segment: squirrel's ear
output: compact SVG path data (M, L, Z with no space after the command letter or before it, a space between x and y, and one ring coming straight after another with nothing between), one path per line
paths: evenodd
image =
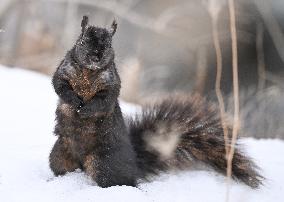
M89 19L88 16L83 16L83 18L81 22L82 33L83 32L84 32L88 24Z
M117 24L116 20L113 20L110 30L111 35L113 36L115 33L117 29Z

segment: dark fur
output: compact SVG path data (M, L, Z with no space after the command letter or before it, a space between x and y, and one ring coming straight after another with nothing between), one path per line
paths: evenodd
M157 174L161 171L165 171L173 169L186 169L191 167L198 162L204 163L222 174L226 175L227 162L225 155L225 146L222 126L220 120L219 113L219 109L212 104L206 103L203 99L198 96L187 97L178 95L174 97L169 97L156 104L143 107L142 117L138 117L130 122L130 127L131 140L137 155L137 164L144 178ZM257 171L257 166L247 157L242 153L238 145L236 145L232 166L232 178L239 180L254 188L258 188L263 178ZM149 144L147 141L147 136L167 136L168 134L175 135L179 135L179 141L171 157L167 159L161 159L160 155L155 150L149 149ZM166 127L167 133L159 133L161 127Z
M58 135L58 139L50 155L50 167L56 175L61 175L73 171L77 168L84 170L97 182L99 186L106 187L114 185L130 185L135 186L138 173L133 149L130 140L121 112L117 99L119 95L120 85L120 80L115 67L113 50L111 46L111 38L113 33L105 29L89 26L85 22L85 17L82 23L82 33L75 45L67 54L59 66L53 77L53 84L56 92L60 99L56 113L56 117L57 123L55 129L55 134Z
M106 187L117 185L125 185L136 186L138 179L147 179L148 176L172 169L187 169L193 161L203 162L224 174L226 169L226 165L223 134L218 115L218 110L202 101L202 99L193 97L184 99L169 98L158 104L144 108L142 116L130 122L128 130L125 124L118 102L120 87L120 79L115 67L113 49L111 45L112 37L116 30L116 23L114 22L109 30L88 25L88 18L84 17L81 24L82 32L74 47L68 52L53 76L53 85L60 99L56 113L56 121L55 134L59 137L50 154L50 166L55 175L61 175L79 168L83 170L97 182L99 186ZM254 164L238 150L236 150L233 163L233 177L242 181L252 187L259 187L261 177L255 170ZM173 154L168 158L161 158L155 149L149 147L148 136L167 136L178 135L178 143L174 148ZM166 133L161 135L161 127Z

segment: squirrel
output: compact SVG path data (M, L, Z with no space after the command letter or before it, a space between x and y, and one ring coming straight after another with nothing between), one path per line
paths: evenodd
M199 96L170 96L159 102L143 106L142 113L126 121L122 114L118 100L121 86L121 81L114 62L115 54L112 45L112 39L118 26L115 20L109 29L89 25L87 16L83 16L81 24L81 33L74 46L69 50L53 75L52 81L55 91L59 97L59 101L56 111L56 124L54 132L58 137L53 147L49 157L50 168L56 176L80 169L92 178L100 187L107 187L121 185L137 186L139 180L147 180L151 177L163 172L174 170L186 170L199 163L204 164L225 175L227 167L227 162L225 152L225 145L222 126L218 109L215 105L207 102ZM253 188L258 188L262 183L263 177L258 173L258 168L251 159L247 156L236 146L232 164L232 178L241 181Z

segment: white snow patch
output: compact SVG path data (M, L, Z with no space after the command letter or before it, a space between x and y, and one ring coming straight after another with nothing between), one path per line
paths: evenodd
M39 74L18 69L11 69L0 67L0 104L1 108L0 117L0 202L49 202L66 201L70 202L77 201L83 202L88 201L98 201L111 202L115 201L128 202L146 202L172 202L205 201L215 202L225 201L225 195L226 187L225 178L214 172L202 171L191 171L174 174L165 174L156 178L152 183L141 183L138 188L123 186L118 186L107 188L100 188L81 172L70 173L62 177L54 177L48 165L48 156L56 138L53 134L54 122L54 115L57 98L52 88L50 78ZM279 140L263 140L243 139L249 153L262 169L262 173L267 179L264 186L258 190L253 190L244 185L233 182L231 189L231 201L264 202L279 202L284 201L283 195L284 169L284 142ZM122 102L122 108L125 114L133 113L137 108L133 105Z

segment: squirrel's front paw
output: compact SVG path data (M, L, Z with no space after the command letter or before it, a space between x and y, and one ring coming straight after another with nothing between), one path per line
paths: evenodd
M81 101L83 100L78 97L75 97L72 102L73 107L75 107L78 113L78 109L79 111L84 105L83 101Z

